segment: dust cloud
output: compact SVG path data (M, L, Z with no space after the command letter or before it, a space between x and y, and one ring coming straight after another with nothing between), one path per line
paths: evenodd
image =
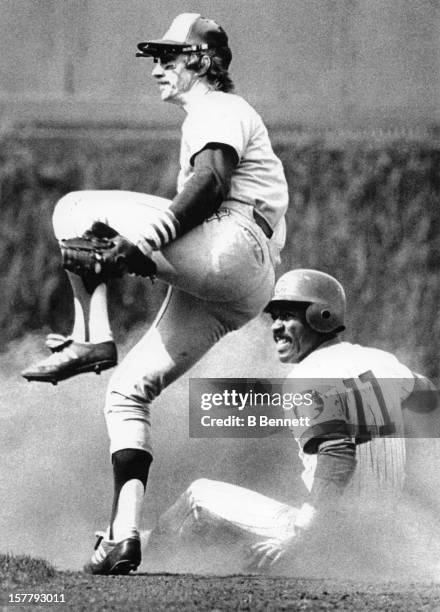
M0 516L0 551L43 557L60 569L79 569L89 558L94 541L93 532L107 527L112 497L112 482L107 437L102 410L108 372L101 375L87 374L54 386L40 383L28 383L18 375L23 367L44 354L42 336L31 336L13 344L0 358L0 466L0 490L2 501ZM190 439L188 433L188 381L190 377L283 377L290 367L278 363L272 346L268 320L264 315L242 329L227 336L184 377L163 392L152 410L154 457L143 514L143 528L153 528L159 516L197 478L212 478L244 486L294 506L303 502L305 491L300 478L301 466L297 456L297 445L287 438L275 436L256 439ZM304 576L338 576L343 579L382 578L437 580L440 557L440 535L438 515L440 504L440 444L438 438L415 437L408 440L408 477L407 496L400 504L397 515L371 511L372 525L347 524L346 538L328 536L292 566L292 574ZM225 573L238 570L236 549L224 544L204 556L205 565L180 566L182 570ZM420 437L438 427L439 416L412 415L410 425ZM122 357L143 333L140 329L119 350Z
M8 352L0 356L0 440L1 450L0 489L3 499L0 514L0 551L44 557L61 569L78 569L88 559L94 540L94 531L107 527L112 497L112 478L106 429L102 412L108 371L100 375L88 374L54 385L43 383L29 383L20 377L20 370L37 358L45 356L43 336L30 336L26 340L12 344ZM291 482L295 481L291 469L279 470L286 452L296 461L296 450L284 440L266 440L212 439L208 440L188 439L188 380L190 376L199 377L283 376L271 350L269 326L265 320L258 320L224 339L184 377L165 390L152 409L154 453L144 512L144 527L153 526L159 516L194 479L201 477L217 478L256 488L270 495L293 488L283 481L286 472ZM122 357L142 334L142 330L132 334L120 351Z

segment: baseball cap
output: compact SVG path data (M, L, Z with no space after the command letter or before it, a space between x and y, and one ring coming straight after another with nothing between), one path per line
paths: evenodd
M175 18L170 27L161 39L151 40L146 42L142 42L137 45L138 50L136 57L154 57L169 53L188 53L215 48L223 51L224 61L228 67L231 59L231 55L228 45L228 38L223 28L214 21L203 17L197 13L182 13Z

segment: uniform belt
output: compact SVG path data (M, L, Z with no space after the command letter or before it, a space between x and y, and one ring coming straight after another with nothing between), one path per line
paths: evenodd
M257 212L255 208L254 207L253 212L254 219L257 224L262 230L268 239L272 238L273 232L273 231L266 220L261 214Z
M225 201L222 205L226 208L230 207L233 211L235 203L238 203L239 209L244 205L248 212L250 207L252 207L253 216L254 220L269 240L273 236L273 231L269 224L266 220L255 208L253 203L242 200L235 198L231 198Z

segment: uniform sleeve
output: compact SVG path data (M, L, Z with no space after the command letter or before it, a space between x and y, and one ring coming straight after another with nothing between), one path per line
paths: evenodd
M144 229L144 238L136 245L146 255L150 254L151 250L159 250L171 241L200 224L217 210L230 191L231 179L237 160L235 151L228 146L210 142L195 158L195 172L182 191L176 196L168 209L157 210L155 218L148 228Z
M237 159L241 159L245 150L249 130L247 126L246 118L229 106L225 109L218 106L214 107L198 107L197 112L194 117L186 122L185 136L186 146L189 153L191 165L194 165L196 155L201 151L210 143L219 143L231 147L236 153Z
M179 233L183 234L201 223L215 212L226 198L230 191L232 175L238 160L235 150L228 145L210 141L195 157L194 164L194 173L190 180L186 183L183 189L174 199L169 209L173 213L179 224Z
M295 406L294 411L299 423L294 432L301 449L308 454L315 454L321 441L350 437L352 433L343 398L338 392L337 387L331 384L322 385L322 380L320 385L314 385L309 389L300 392L304 400L300 406ZM285 390L289 389L288 385Z
M356 447L354 442L349 438L342 438L335 440L326 440L319 444L318 452L317 465L314 476L313 484L310 496L310 502L315 509L326 508L335 503L344 492L351 479L356 467Z
M333 440L328 440L320 442L317 454L316 466L308 500L301 507L295 519L295 527L302 531L307 531L318 522L328 525L328 513L337 507L339 501L351 479L356 469L356 446L350 438L340 438Z

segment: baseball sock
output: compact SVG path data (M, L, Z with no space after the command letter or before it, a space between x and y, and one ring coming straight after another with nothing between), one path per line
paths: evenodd
M86 287L81 277L69 272L68 276L72 287L74 300L74 323L71 337L78 342L92 342L94 343L112 340L113 336L108 315L107 300L107 284L101 283L90 291Z
M139 534L139 529L141 512L149 469L152 459L151 455L145 451L137 449L123 449L114 453L112 457L114 476L114 495L112 513L110 522L109 537L117 542Z
M96 287L90 298L89 323L89 341L95 343L102 342L114 339L110 325L108 313L107 290L107 284L102 283Z
M119 493L116 514L111 527L112 535L112 539L117 542L134 536L139 535L139 528L141 512L145 490L142 482L137 479L131 479L123 485Z

